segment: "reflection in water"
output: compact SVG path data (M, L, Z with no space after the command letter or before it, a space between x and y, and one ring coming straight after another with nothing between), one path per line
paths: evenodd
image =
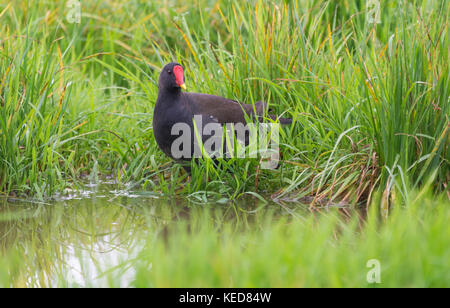
M125 266L135 258L145 239L169 222L178 217L182 217L184 209L177 206L170 206L170 202L148 198L133 198L113 193L107 195L102 192L101 198L93 197L86 199L75 197L68 200L63 199L50 205L3 201L0 205L0 245L1 255L5 255L8 251L17 250L23 252L24 261L28 268L27 277L22 278L26 284L48 286L63 282L68 286L111 285L126 287L133 278L133 272ZM110 281L114 275L121 278L116 281Z
M268 215L273 219L296 219L304 217L307 207L296 205L295 210L276 204L262 204L254 199L248 199L239 204L220 205L216 204L195 205L181 199L169 199L157 198L153 195L144 193L130 193L108 189L108 185L83 192L69 192L64 196L59 196L57 201L50 204L39 204L15 200L0 199L0 257L10 255L20 255L19 262L23 262L20 273L16 273L14 281L10 282L15 286L103 286L126 287L131 285L136 276L135 269L136 262L150 270L155 265L142 254L142 250L148 251L157 240L167 242L176 228L170 227L181 222L187 225L187 233L207 222L213 223L213 229L219 230L225 222L237 232L261 228Z

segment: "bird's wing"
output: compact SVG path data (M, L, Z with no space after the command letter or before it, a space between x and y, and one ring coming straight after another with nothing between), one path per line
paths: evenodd
M184 93L189 103L192 107L193 114L200 114L214 117L220 123L246 123L246 116L250 118L255 117L255 111L257 116L262 116L265 109L265 104L262 102L256 102L254 106L251 104L244 104L236 101L213 95L196 93Z

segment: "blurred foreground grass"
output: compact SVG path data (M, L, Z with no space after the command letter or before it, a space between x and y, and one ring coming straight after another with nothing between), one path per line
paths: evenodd
M0 228L2 236L0 243L0 286L57 287L298 287L449 287L450 247L450 208L444 195L434 197L424 190L409 194L410 204L404 208L397 206L387 221L381 221L376 213L378 207L373 206L369 215L362 211L332 208L309 212L306 205L293 207L284 204L262 204L256 201L237 203L232 206L208 205L195 205L183 206L184 202L141 197L111 196L101 198L102 193L90 199L61 201L52 205L31 206L25 203L0 204ZM371 260L379 260L381 284L372 284L367 281L367 275L374 267L367 264Z

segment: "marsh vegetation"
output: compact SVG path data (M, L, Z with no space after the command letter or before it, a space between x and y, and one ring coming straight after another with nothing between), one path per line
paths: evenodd
M366 1L255 0L247 1L195 0L81 2L79 22L71 18L75 10L64 1L16 1L0 2L0 286L366 286L367 260L380 259L384 286L449 286L448 273L450 256L449 159L449 3L445 1L381 1L379 23L368 20ZM252 104L262 98L276 114L293 119L293 124L280 130L281 163L277 170L264 170L257 159L233 159L222 161L219 169L206 158L193 165L191 176L158 149L152 130L153 111L158 91L157 84L161 67L174 60L184 66L188 91L214 94ZM119 251L107 260L101 250ZM69 270L76 262L78 275Z

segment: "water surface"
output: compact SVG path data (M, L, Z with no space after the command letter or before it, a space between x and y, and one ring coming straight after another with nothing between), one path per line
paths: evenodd
M186 233L207 221L219 232L224 223L233 226L236 232L243 233L261 227L268 215L273 221L286 218L300 220L309 213L307 205L301 204L264 203L254 198L248 198L237 203L216 203L196 204L181 198L164 198L149 192L118 190L114 183L98 185L87 185L82 191L68 190L63 194L56 196L54 201L42 202L12 198L0 198L0 250L3 255L9 255L17 251L25 269L14 282L14 285L29 286L110 286L125 287L132 286L136 277L135 262L145 263L140 253L151 248L152 243L169 241L173 235L171 226L182 223L187 226ZM155 264L149 260L146 265L150 272Z

